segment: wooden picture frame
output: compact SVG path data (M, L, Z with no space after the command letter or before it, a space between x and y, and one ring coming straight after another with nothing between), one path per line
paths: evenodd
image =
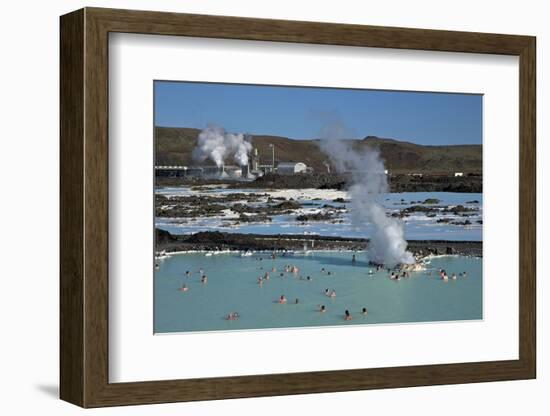
M61 193L60 300L60 395L62 399L83 407L93 407L327 392L536 378L536 233L535 64L536 42L534 37L509 35L443 31L291 21L92 8L86 8L61 16L60 63L61 67L60 120L61 159L60 180ZM123 383L110 383L108 377L108 171L108 36L110 32L321 44L508 55L519 56L520 75L519 86L520 154L519 359L515 360L298 373Z

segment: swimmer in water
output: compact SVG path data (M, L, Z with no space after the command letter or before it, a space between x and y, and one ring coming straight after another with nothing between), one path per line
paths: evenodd
M333 289L330 294L330 296L329 294L330 298L334 298L336 297L336 293L334 289Z
M327 311L326 310L325 305L321 305L319 311L319 312L323 313Z
M327 271L327 275L329 275L330 277L331 273L330 271L329 271Z
M185 285L187 284L183 284L182 287L181 287L178 289L182 292L186 292L190 289Z
M362 310L362 315L366 316L368 313L367 308L363 307Z
M191 273L188 269L186 272L186 277L190 277Z
M356 257L354 253L352 256L352 264L355 264L356 262Z
M349 311L350 310L345 310L345 314L344 319L345 320L347 321L352 319L352 317Z
M457 276L454 272L451 277L453 281L454 280L457 280Z
M274 267L273 266L271 271L274 273L278 270Z
M278 302L281 304L286 304L287 302L287 300L285 296L283 295L281 295Z
M330 290L327 288L326 288L324 293L325 293L326 296L329 296L330 294Z
M312 280L310 276L307 276L306 279L307 281L311 281Z
M230 312L227 316L226 320L237 320L239 318L239 314L236 312Z
M206 284L208 279L206 275L203 275L201 278L201 282L202 284Z
M297 304L299 304L299 298L296 298L294 303Z
M265 272L264 277L265 280L269 280L270 277L269 272Z

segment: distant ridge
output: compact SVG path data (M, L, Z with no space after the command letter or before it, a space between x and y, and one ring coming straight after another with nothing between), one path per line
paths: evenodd
M421 173L442 174L454 172L475 173L482 173L482 145L421 145L389 138L381 138L374 136L368 136L363 139L349 139L354 142L353 146L359 150L365 146L372 146L379 149L388 169L395 173ZM252 135L252 145L258 149L261 164L271 163L271 150L268 144L273 144L275 148L275 162L283 161L302 162L313 167L316 172L326 172L325 162L328 158L319 148L319 140L296 140L286 137L263 135ZM200 130L192 128L155 127L155 164L160 165L195 165L191 157L191 152L195 145Z

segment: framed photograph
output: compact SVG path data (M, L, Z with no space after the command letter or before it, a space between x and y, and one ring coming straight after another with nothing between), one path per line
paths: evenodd
M94 407L525 379L536 378L535 169L535 37L91 8L84 8L61 17L61 137L60 398L83 407Z

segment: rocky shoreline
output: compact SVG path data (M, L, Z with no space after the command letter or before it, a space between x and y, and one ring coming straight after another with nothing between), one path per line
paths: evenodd
M321 250L363 250L368 248L368 239L307 235L277 234L273 235L226 233L215 231L200 232L189 235L175 235L163 230L155 229L156 251L176 252L187 251L214 251L227 250L250 251L281 251L304 250L304 243L308 249ZM422 257L430 255L457 255L482 257L483 247L480 241L415 240L414 240L408 240L408 250L418 257Z
M273 189L302 189L309 188L346 190L350 179L348 175L315 173L311 174L289 175L267 174L253 181L242 181L227 179L214 179L190 177L183 178L156 177L155 186L170 186L224 184L234 188ZM426 174L420 175L410 174L412 175L399 174L388 176L390 192L449 192L482 193L482 175L469 175L456 177L449 175L432 175Z

